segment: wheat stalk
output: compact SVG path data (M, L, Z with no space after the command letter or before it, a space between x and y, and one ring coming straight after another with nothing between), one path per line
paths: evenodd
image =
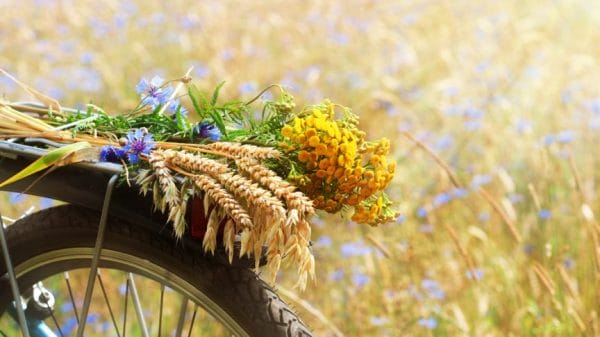
M215 174L224 173L230 170L226 165L200 155L179 151L168 150L164 152L168 153L168 163L178 166L180 168L185 170L190 173L199 172Z
M172 222L176 236L179 238L183 236L186 227L185 216L185 212L187 204L187 198L188 188L179 189L176 184L175 180L166 164L166 160L171 154L166 151L154 150L148 160L156 177L154 194L155 198L155 205L158 205L159 209L164 212L167 205L169 209L168 219Z
M262 147L251 145L243 144L232 142L217 142L205 146L212 150L224 153L237 158L241 158L244 157L258 159L276 158L281 155L279 151L269 147Z
M243 228L252 228L253 226L251 219L248 213L237 201L234 196L230 193L214 179L208 176L202 175L196 175L190 178L195 184L199 188L207 193L214 202L219 205L236 224Z
M271 170L259 164L256 160L249 158L242 158L235 161L238 167L242 171L247 173L255 181L266 187L277 197L285 200L288 211L287 223L288 225L297 223L315 213L311 200L301 192L297 191L295 186L284 180Z

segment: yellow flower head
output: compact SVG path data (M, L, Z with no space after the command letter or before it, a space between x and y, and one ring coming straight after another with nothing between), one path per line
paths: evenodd
M389 140L385 139L374 142L365 141L366 134L358 128L358 117L342 106L342 117L336 119L336 105L326 100L321 104L306 109L289 124L284 126L281 130L285 146L280 147L290 153L296 153L298 163L303 169L302 179L295 178L307 182L301 186L301 190L313 199L316 207L331 212L338 212L343 206L354 207L355 211L352 220L373 225L390 219L390 204L381 192L389 183L393 177L396 165L392 160L389 165L387 157L390 147ZM380 193L380 197L374 198L375 193Z

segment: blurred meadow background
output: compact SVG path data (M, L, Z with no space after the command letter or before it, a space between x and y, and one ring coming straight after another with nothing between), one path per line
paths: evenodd
M600 2L577 0L444 1L440 0L386 1L349 0L345 1L100 1L0 0L0 66L31 86L59 100L65 106L81 107L89 101L115 113L134 107L139 99L134 87L142 77L179 78L193 65L192 80L208 92L224 80L223 98L251 98L267 86L278 82L291 90L300 106L327 98L354 109L370 138L389 137L398 166L395 179L388 190L402 213L395 222L375 228L361 227L342 217L323 216L314 220L313 236L318 280L297 296L307 302L289 300L318 336L493 336L600 336L600 227L595 216L600 213L598 145L600 133ZM51 200L27 198L17 194L1 194L0 212L10 218L54 204ZM32 99L6 77L0 77L0 94L12 101ZM280 274L281 289L292 289L294 270Z

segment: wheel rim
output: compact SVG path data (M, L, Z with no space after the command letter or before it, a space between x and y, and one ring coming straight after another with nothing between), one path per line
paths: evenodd
M100 264L102 268L106 267L124 272L132 272L171 288L203 309L211 315L231 333L237 336L249 336L247 332L230 316L219 306L206 295L193 285L174 273L148 260L130 254L108 249L103 249ZM15 266L15 272L18 278L38 278L37 273L46 273L42 278L47 278L73 267L88 267L94 252L93 248L83 247L75 247L55 250L39 254Z

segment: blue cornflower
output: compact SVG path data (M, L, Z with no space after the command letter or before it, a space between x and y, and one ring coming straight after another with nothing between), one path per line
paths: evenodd
M540 209L538 213L538 217L542 220L548 220L552 215L551 211L547 209L542 209L544 208Z
M417 323L419 325L431 330L435 329L437 327L438 323L437 319L431 317L429 318L423 318L419 319Z
M424 207L419 207L416 212L417 217L419 218L423 218L427 217L428 213L427 209Z
M473 270L467 270L466 273L465 272L467 278L473 280L482 280L484 276L484 271L478 268L474 268Z
M138 163L140 154L149 154L152 149L156 146L154 142L152 134L148 133L146 129L141 128L134 131L130 131L127 135L127 143L122 150L126 152L129 163L134 164Z
M558 143L565 144L572 142L576 137L576 133L574 131L570 130L566 130L558 133L555 138Z
M178 109L180 109L180 113L184 116L187 116L188 112L188 111L185 107L181 106L180 101L177 99L175 99L170 102L168 106L168 110L174 113L177 112Z
M319 237L319 238L315 243L315 245L325 247L331 246L333 242L333 241L330 236L324 235L323 235Z
M437 195L436 195L433 200L432 203L434 207L439 207L446 204L451 201L451 196L447 193L441 193Z
M126 152L122 149L113 146L107 145L102 148L100 154L100 159L101 161L106 162L121 163L121 161L126 159Z
M194 127L194 134L201 138L207 138L216 141L220 140L221 136L221 133L219 129L213 124L205 122L201 122Z
M370 277L367 275L361 272L355 271L352 276L352 281L355 287L360 288L361 288L366 285L370 282Z
M572 257L568 257L563 260L563 265L567 270L571 270L575 266L575 262Z
M144 78L137 84L136 88L136 92L141 95L142 101L142 105L147 105L154 109L160 105L165 104L173 92L173 88L169 86L165 87L162 86L164 81L160 76L154 76L149 82Z
M364 244L361 240L356 242L352 242L344 243L341 247L341 252L343 257L348 257L363 256L368 254L371 253L372 249Z

